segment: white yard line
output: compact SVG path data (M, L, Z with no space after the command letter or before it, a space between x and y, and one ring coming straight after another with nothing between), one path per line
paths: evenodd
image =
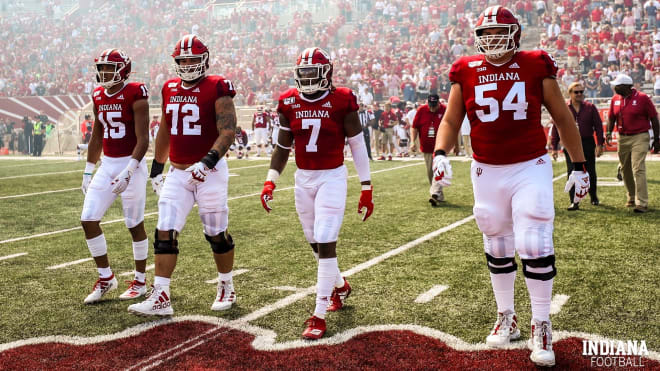
M83 229L79 226L76 227L60 230L50 232L46 232L28 236L18 237L0 241L0 245L7 243L20 241L35 238L53 235ZM371 172L372 174L395 170L412 166L419 165L423 163L417 163L419 164L405 165ZM257 193L252 193L228 198L228 201L250 197L260 196L261 192ZM102 222L101 225L113 224L114 223L124 222L123 218ZM274 190L277 192L294 189L294 186ZM157 215L157 211L145 213L145 218L150 216ZM348 178L354 178L358 175L353 175Z
M260 165L247 166L241 167L229 167L229 170L233 170L246 169L250 168L265 167L270 165L268 164L262 164Z
M234 271L233 272L232 276L234 277L247 272L250 271L247 269L238 269ZM215 279L204 281L208 284L213 284L218 283L219 279L219 277L213 278Z
M42 165L48 165L48 166L56 164L70 163L74 163L78 162L76 161L70 160L72 161L67 161L49 162L51 163L46 162L38 164L31 163L27 164L15 164L7 166L0 166L0 170L3 170L8 168L21 167L32 167Z
M21 175L5 177L0 177L0 180L9 179L24 178L29 177L40 176L55 175L59 174L76 173L80 173L84 171L82 170L72 170L68 171L56 172L52 172L33 174Z
M79 190L82 188L78 187L74 187L76 188L71 188L58 190L46 191L33 193L16 195L5 196L1 196L0 199L7 199L16 198L27 197L31 196L47 194L56 193L66 192L75 190Z
M553 315L558 314L561 310L562 306L569 300L570 296L561 294L555 294L552 299L551 302L550 314Z
M134 271L130 271L128 272L124 272L119 274L118 276L121 277L130 276L134 274ZM155 268L155 264L152 264L145 267L145 272L148 271L149 271Z
M17 257L23 256L29 254L26 252L22 252L24 253L18 253L10 255L4 256L5 257L0 257L0 261L10 259Z
M303 289L292 286L278 286L271 288L280 291L290 291L297 292L305 289Z
M438 295L442 292L448 289L448 286L444 285L434 285L430 290L419 295L414 301L416 303L427 303L431 301Z
M69 266L74 265L93 260L94 259L90 257L90 258L79 259L79 260L74 261L61 264L48 267L45 269L51 270L63 268Z

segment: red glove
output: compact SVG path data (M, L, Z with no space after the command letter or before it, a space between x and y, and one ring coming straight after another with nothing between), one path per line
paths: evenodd
M373 213L374 205L372 195L373 186L370 186L370 189L362 189L360 196L358 207L358 214L362 214L364 209L367 209L362 218L363 222Z
M268 212L269 212L273 209L268 204L273 198L273 192L276 187L276 185L271 181L267 181L264 183L264 187L261 194L261 202L264 209Z

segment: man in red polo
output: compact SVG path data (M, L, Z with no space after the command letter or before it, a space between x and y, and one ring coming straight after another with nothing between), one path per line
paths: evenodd
M648 151L649 135L649 120L653 129L653 153L660 153L660 128L657 112L651 99L645 94L633 88L633 80L629 75L619 74L612 84L616 93L611 101L609 112L606 138L607 144L611 141L613 128L615 123L619 134L618 149L619 160L622 167L623 180L627 190L627 207L634 207L634 212L643 213L648 211L648 195L645 164L646 155Z
M419 134L420 151L424 154L427 174L430 184L430 197L429 201L433 207L437 207L444 199L442 187L434 178L432 169L433 157L433 152L439 125L446 110L446 106L439 102L439 95L433 94L428 97L428 104L422 105L418 110L414 117L411 131L411 152L415 150L415 141Z

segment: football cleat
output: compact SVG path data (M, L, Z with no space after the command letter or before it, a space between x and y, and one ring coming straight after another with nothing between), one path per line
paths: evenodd
M146 300L140 303L133 304L128 307L128 312L141 316L170 316L173 314L173 310L170 299L169 286L152 285L151 292L147 295Z
M532 350L530 358L536 365L548 367L555 365L555 355L552 349L552 329L550 321L538 321L532 318L531 325L531 337L528 342L528 347Z
M326 330L326 321L315 316L310 317L305 323L307 327L302 334L303 338L311 340L316 340L321 338L325 334Z
M113 273L112 276L108 278L104 279L100 278L96 281L93 287L93 291L84 299L84 304L89 304L98 302L106 293L114 290L118 287L118 283Z
M330 302L327 308L327 311L334 312L339 310L343 308L344 302L347 299L351 292L351 287L346 279L344 277L344 286L340 288L334 288L332 294L330 298Z
M215 300L212 305L211 310L218 311L230 309L232 305L236 302L237 297L234 290L232 282L219 281L217 289L217 294Z
M514 312L508 310L503 313L498 313L498 316L492 331L487 337L486 342L487 346L497 348L509 345L510 341L518 339L520 336L520 332L517 326L517 318Z
M136 280L131 281L133 282L129 281L129 286L127 290L119 296L119 300L128 300L137 298L145 295L147 290L144 282L140 282Z

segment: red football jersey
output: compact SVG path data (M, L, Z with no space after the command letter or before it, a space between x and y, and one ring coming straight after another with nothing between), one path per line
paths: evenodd
M94 90L92 98L94 103L94 107L97 113L97 118L104 128L103 143L103 154L110 157L123 157L131 155L137 142L135 131L135 127L133 107L134 102L143 99L148 99L148 92L143 83L133 82L125 83L124 87L112 95L108 95L105 89L99 86Z
M325 93L320 98L311 101L301 96L295 88L289 89L280 96L277 111L281 113L287 120L295 141L295 156L297 168L312 170L333 169L343 165L343 152L346 135L344 129L344 120L346 115L358 110L357 98L349 88L339 87Z
M545 148L546 138L541 121L541 106L543 102L543 79L556 77L557 65L552 56L541 50L517 52L510 61L500 66L496 66L486 61L483 55L462 57L453 64L449 74L450 82L461 84L463 99L468 118L471 124L471 138L475 160L489 164L510 164L529 160L547 153Z
M254 115L254 127L257 128L267 128L267 124L269 116L268 113L264 112L258 113L260 112L255 112Z
M174 78L166 82L162 87L164 127L170 132L170 147L169 156L171 161L182 164L190 164L198 162L207 154L218 137L215 113L215 101L219 98L225 96L234 97L236 93L230 80L218 75L208 75L191 88L184 88L181 84L181 78Z

